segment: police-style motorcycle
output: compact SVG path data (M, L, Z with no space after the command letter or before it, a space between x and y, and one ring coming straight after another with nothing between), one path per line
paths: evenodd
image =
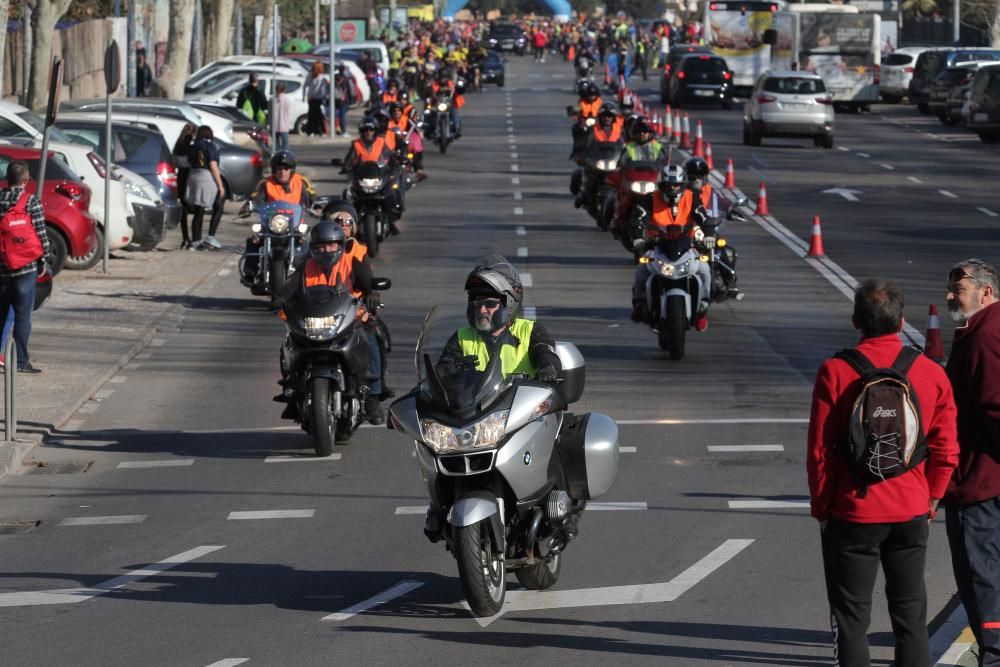
M361 300L354 297L349 289L338 280L337 284L307 287L289 299L278 313L288 330L280 352L280 365L284 400L295 407L295 418L313 438L316 456L330 456L336 441L345 441L369 418L364 409L370 383L377 379L368 375L369 361L368 339L363 329L365 325L358 315L364 312ZM373 278L373 289L382 291L392 287L388 278Z
M443 534L448 549L456 558L462 589L474 615L491 616L500 611L505 600L507 572L513 571L521 585L539 591L555 585L560 575L563 550L577 534L577 522L588 500L604 495L616 476L619 456L617 424L610 417L595 413L572 415L566 409L583 395L586 365L575 345L558 341L555 347L563 369L555 385L534 381L524 375L502 375L500 355L493 355L483 371L477 370L475 356L454 364L438 363L448 337L466 323L465 315L435 307L427 316L417 345L418 386L390 406L388 426L414 439L419 467L431 496L448 515Z
M251 231L256 243L258 263L256 273L249 277L249 287L253 295L275 295L287 281L294 271L294 261L303 248L308 227L303 218L303 210L301 206L285 202L267 202L259 207L259 221L251 226ZM240 217L250 217L257 206L249 200L240 211ZM244 270L248 255L244 254L240 261L240 275L247 276Z
M398 192L399 182L390 162L364 161L355 166L351 174L351 186L344 194L345 199L349 200L358 212L359 220L358 237L367 245L370 256L377 257L380 245L388 235L389 221L398 219L401 215Z

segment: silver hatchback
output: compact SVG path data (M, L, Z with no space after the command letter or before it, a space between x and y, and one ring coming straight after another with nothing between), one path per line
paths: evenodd
M763 137L799 137L812 138L816 146L832 148L834 143L834 117L833 100L820 76L802 71L764 72L756 82L748 100L744 106L743 133L743 144L759 146Z

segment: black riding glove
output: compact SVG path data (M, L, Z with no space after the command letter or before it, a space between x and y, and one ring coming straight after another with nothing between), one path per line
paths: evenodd
M541 382L552 383L558 378L558 371L554 365L550 364L546 364L537 370L536 379Z

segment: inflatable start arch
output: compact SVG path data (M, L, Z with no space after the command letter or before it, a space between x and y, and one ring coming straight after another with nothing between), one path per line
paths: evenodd
M543 0L544 3L553 14L556 21L563 22L567 22L572 10L568 0ZM443 15L447 19L453 19L457 12L464 8L468 4L469 0L448 0Z

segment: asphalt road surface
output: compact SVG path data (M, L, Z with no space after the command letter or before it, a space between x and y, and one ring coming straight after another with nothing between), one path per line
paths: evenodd
M427 150L429 179L409 194L401 235L386 242L375 266L395 283L383 298L394 341L389 384L399 392L415 381L411 353L423 315L435 303L461 303L463 279L477 256L499 250L524 271L527 304L558 338L574 341L588 359L588 389L573 410L606 412L621 423L623 454L615 486L581 521L580 537L566 551L560 583L547 593L525 595L511 576L507 609L498 619L473 619L463 605L454 559L421 535L424 494L410 441L383 428L365 428L327 460L313 460L308 436L278 418L276 357L284 326L238 283L233 264L208 283L152 348L113 378L60 437L34 454L45 466L4 481L0 494L6 524L0 537L0 617L4 665L153 665L508 664L828 665L831 652L817 525L808 515L804 451L812 379L821 361L855 341L848 298L827 279L758 224L729 225L746 300L713 306L707 332L689 334L686 358L671 362L648 328L629 322L632 259L573 204L568 191L569 128L562 110L574 101L570 66L511 58L506 88L468 96L462 137L444 157ZM838 117L835 150L814 149L809 141L768 140L753 150L740 144L740 111L698 111L718 167L733 157L739 185L750 194L765 180L772 214L806 240L814 214L822 216L827 254L856 279L879 273L900 280L915 327L923 332L928 303L942 305L946 269L996 239L996 201L997 149L925 134L955 132L926 125L910 108L878 108L871 114ZM954 591L942 521L932 525L927 574L931 618L943 618ZM890 664L892 637L879 582L871 635L875 664ZM320 193L343 189L325 148L300 150L299 161L317 168ZM230 251L241 247L246 225L227 221L222 234ZM838 187L854 188L859 202L822 191Z

